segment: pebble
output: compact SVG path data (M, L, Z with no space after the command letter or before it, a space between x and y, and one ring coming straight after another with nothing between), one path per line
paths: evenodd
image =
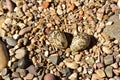
M114 68L118 68L118 63L117 62L110 65L111 66Z
M102 46L103 53L104 52L107 54L112 54L112 50L108 47L106 46Z
M7 49L5 46L5 45L1 40L0 43L0 52L1 50L0 54L1 58L0 59L0 73L2 70L3 69L7 66L9 58L8 56Z
M17 59L21 59L21 58L25 57L26 53L27 55L27 50L23 47L15 51L15 56Z
M32 80L34 76L33 74L28 73L24 78L24 80Z
M18 67L22 68L26 68L30 65L30 61L26 58L25 57L18 60Z
M108 55L104 57L104 61L105 65L108 65L113 63L113 56L112 55Z
M92 80L98 80L102 78L97 74L92 74Z
M47 1L43 1L42 5L44 8L48 8L50 3Z
M44 76L44 80L56 80L55 76L52 74L49 73Z
M113 77L113 68L111 66L107 66L105 69L105 74L106 72L107 77Z
M102 20L104 13L104 8L100 8L97 10L97 14L95 15L97 15L97 19L100 20Z
M90 57L86 59L86 62L90 65L92 66L94 63L94 58L92 57Z
M64 33L65 32L62 32L58 30L53 30L55 31L52 31L49 35L48 39L51 44L52 45L56 47L61 49L62 48L67 48L68 44L66 37Z
M10 71L6 68L4 68L1 72L2 77L3 76L8 75L6 74Z
M97 68L99 69L104 67L104 64L99 62L97 63L96 64Z
M113 69L114 74L118 76L120 73L120 69L119 68L117 69Z
M53 54L49 56L49 58L52 63L52 64L57 65L58 63L59 58L58 54Z
M30 27L26 27L24 28L19 31L19 35L24 35L24 34L29 32L29 30L30 32L32 28Z
M17 68L16 71L17 73L18 71L21 77L25 77L27 75L27 71L25 69Z
M74 62L70 62L64 61L66 66L69 68L73 69L77 69L78 67L77 63L73 61Z
M8 45L13 46L17 45L17 41L11 37L5 37L6 41Z
M75 62L79 62L82 58L82 55L84 54L79 53L81 54L76 54L74 60L75 58Z
M12 77L17 78L15 77L20 77L20 74L17 72L13 72L12 75Z
M62 15L63 13L64 12L60 9L57 9L57 13L58 15Z
M67 77L68 76L72 73L71 72L70 68L65 68L61 70L62 75Z
M102 78L105 77L106 77L104 70L100 69L99 69L95 71L98 76Z
M77 80L78 74L74 72L74 73L71 74L68 78L68 79L73 80Z
M23 13L21 9L22 8L17 7L15 7L14 11L15 11L17 16L20 18L25 15Z
M28 72L34 75L37 75L36 69L34 65L30 65L26 70L28 70Z
M8 9L10 12L14 11L15 6L13 2L11 1L13 0L6 0L6 4Z
M70 49L73 51L78 51L86 49L89 45L90 43L90 36L88 34L84 33L80 33L78 34L73 37L72 42L70 46Z

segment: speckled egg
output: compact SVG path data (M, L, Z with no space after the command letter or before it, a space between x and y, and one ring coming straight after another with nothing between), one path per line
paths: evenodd
M85 49L89 46L90 42L90 36L88 34L84 33L78 33L78 34L74 36L72 42L70 46L70 49L73 51L80 51Z
M48 39L51 44L52 45L56 47L61 49L66 48L67 48L68 44L66 37L64 33L65 32L62 32L58 30L55 30L51 31L48 37Z

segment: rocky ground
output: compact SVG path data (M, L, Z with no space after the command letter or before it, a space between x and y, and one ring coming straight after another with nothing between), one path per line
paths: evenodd
M120 0L5 0L1 0L0 3L0 80L120 80L120 22Z

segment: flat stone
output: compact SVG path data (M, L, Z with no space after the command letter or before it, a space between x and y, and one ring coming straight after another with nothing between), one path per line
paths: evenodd
M106 77L104 70L100 69L99 69L95 71L99 77L104 78L102 77Z
M13 46L17 45L17 41L11 37L5 37L6 41L8 45Z
M49 58L52 63L53 64L57 65L58 63L58 58L59 60L58 54L53 54L49 56Z
M104 57L104 61L105 65L108 65L113 63L113 56L112 55L108 55Z
M87 59L86 62L90 65L92 66L94 64L94 60L93 57L91 57Z
M3 68L4 69L7 65L9 59L8 55L7 50L4 43L1 41L0 42L0 54L1 58L0 59L0 70L1 72Z
M113 77L113 70L111 69L114 69L110 66L108 66L105 68L105 72L108 78L109 77Z
M37 75L36 69L34 65L30 65L26 70L28 70L28 72L34 75Z
M103 32L110 36L111 38L120 39L120 25L119 27L120 23L120 20L116 21L113 25L106 26L106 27Z
M21 59L21 58L25 57L26 53L27 55L27 50L23 47L15 51L15 56L17 59Z

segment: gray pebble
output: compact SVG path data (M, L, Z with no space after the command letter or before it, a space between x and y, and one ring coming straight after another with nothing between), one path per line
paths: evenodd
M57 65L58 64L58 60L59 58L58 54L53 54L49 56L49 58L52 63L52 64Z
M22 68L26 68L30 65L30 61L28 60L29 59L23 58L19 60L18 63L18 67Z
M30 65L26 70L28 70L28 72L34 75L37 75L36 69L34 65Z
M69 68L65 68L60 72L64 75L62 76L68 76L72 73L71 72Z
M109 77L113 77L113 70L111 69L114 69L110 66L108 66L105 68L105 72L108 78Z
M17 59L21 59L21 58L25 57L26 53L27 55L27 50L23 47L15 51L15 54L16 52L15 56Z
M8 45L13 46L17 45L17 41L11 37L5 37L6 41Z
M108 65L113 63L113 56L112 55L108 55L104 57L104 61L105 65Z

